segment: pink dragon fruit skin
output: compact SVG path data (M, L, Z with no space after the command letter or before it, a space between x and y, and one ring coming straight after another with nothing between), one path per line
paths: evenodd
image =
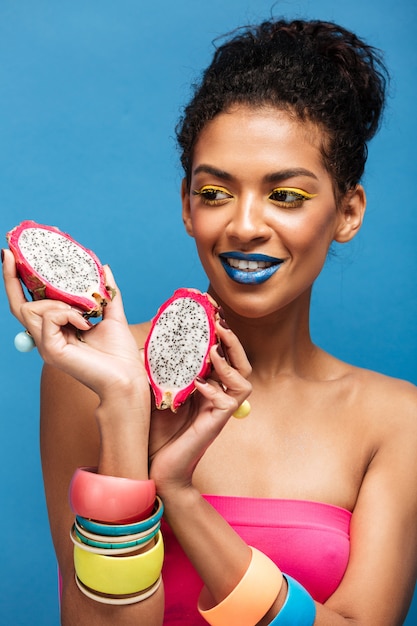
M69 235L52 226L39 224L31 220L25 220L7 233L6 237L10 249L14 255L19 276L35 300L46 299L60 300L80 309L85 312L86 317L96 317L101 315L103 307L113 296L106 287L104 268L95 254L77 242Z
M210 348L218 342L215 327L215 321L218 316L218 306L209 295L194 289L180 288L161 306L152 321L151 327L145 343L145 365L149 381L154 394L156 407L160 409L170 408L173 413L183 404L195 389L194 381L197 376L206 377L211 372Z

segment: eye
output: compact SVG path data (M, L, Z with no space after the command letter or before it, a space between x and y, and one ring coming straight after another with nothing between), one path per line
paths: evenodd
M307 192L297 188L287 187L281 187L273 190L268 198L280 206L285 208L289 207L296 208L301 206L303 202L311 199L318 194L311 194Z
M234 196L223 187L208 186L204 186L200 189L192 191L192 195L200 196L202 200L205 204L212 205L218 205L224 203Z

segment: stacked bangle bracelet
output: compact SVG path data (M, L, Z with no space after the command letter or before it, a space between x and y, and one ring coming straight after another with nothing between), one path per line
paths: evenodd
M91 467L83 467L76 470L70 483L69 494L70 505L74 513L79 516L111 523L123 523L139 521L147 517L153 509L156 493L154 480L136 480L120 477L109 476L97 473L97 468Z
M164 508L161 499L156 495L154 480L140 481L98 474L95 467L83 467L76 471L71 482L69 492L70 505L76 517L70 536L73 543L75 575L76 584L82 593L98 602L116 605L124 605L143 601L157 591L161 583L161 573L164 555L164 546L160 527Z
M205 587L200 595L198 609L202 617L212 626L230 626L234 625L245 626L253 626L265 615L276 599L282 586L283 578L279 569L266 555L254 548L251 548L252 556L250 564L245 574L233 591L221 602L216 606L209 608L211 597Z

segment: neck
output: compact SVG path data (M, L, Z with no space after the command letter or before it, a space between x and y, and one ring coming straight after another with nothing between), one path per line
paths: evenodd
M216 294L211 292L213 296L222 307L228 324L239 338L244 348L253 369L253 377L264 379L274 378L278 375L314 376L317 357L320 351L312 342L310 334L309 317L311 290L308 290L293 302L270 315L262 317L244 317L237 314L224 302L220 301Z

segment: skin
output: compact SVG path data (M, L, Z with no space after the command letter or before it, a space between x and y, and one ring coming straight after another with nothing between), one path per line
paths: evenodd
M167 520L217 603L235 587L248 566L249 549L199 493L314 500L334 504L352 511L350 561L341 585L324 605L317 604L316 626L392 626L402 624L412 595L417 570L417 457L417 391L413 385L343 363L314 345L309 334L309 310L312 285L321 269L332 241L347 242L359 231L365 208L365 193L359 185L336 203L331 177L324 167L319 147L320 130L269 107L255 110L241 106L220 114L205 126L196 144L190 188L182 186L183 219L187 232L194 238L210 284L209 291L224 310L229 328L217 326L228 360L212 349L215 377L207 383L197 382L193 405L184 407L175 417L153 410L140 352L150 324L127 327L120 293L106 309L103 321L91 330L79 313L65 304L47 301L27 304L22 293L11 254L6 251L3 267L6 287L12 312L32 334L45 363L42 380L41 452L52 534L64 582L61 624L163 624L163 589L137 605L115 609L89 601L75 589L71 542L67 536L74 519L67 502L68 483L77 466L96 465L104 473L143 479L148 476L148 442L152 461L150 474L165 505ZM241 285L228 278L218 255L225 251L260 253L284 259L281 268L262 285ZM294 187L315 196L294 206L278 203L271 194L277 187ZM251 413L247 419L237 421L230 416L250 393ZM287 591L284 585L273 606L258 625L267 625L282 605ZM222 190L213 197L222 200L213 206L199 191L206 187ZM85 343L78 342L69 324L84 332Z

